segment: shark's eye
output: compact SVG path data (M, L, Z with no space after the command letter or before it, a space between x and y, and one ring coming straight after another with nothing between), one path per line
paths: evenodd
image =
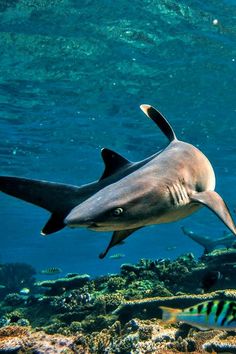
M114 216L119 216L122 212L123 214L123 209L121 207L117 207L119 208L114 209L112 213Z

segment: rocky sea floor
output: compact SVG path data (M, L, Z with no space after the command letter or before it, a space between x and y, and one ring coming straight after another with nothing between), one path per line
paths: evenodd
M51 280L35 281L33 268L26 264L2 264L0 268L1 295L0 318L0 353L115 353L216 353L236 353L236 343L235 332L227 332L223 330L213 330L201 331L184 323L168 324L162 321L159 306L168 306L176 308L185 308L206 300L219 299L231 299L236 300L236 276L235 271L236 249L221 249L205 255L196 260L192 254L188 254L178 257L174 262L167 259L155 260L141 259L138 264L122 264L119 274L111 274L93 279L88 275L68 274L63 278ZM218 271L221 276L206 290L206 286L203 281L208 273ZM22 284L30 290L29 294L23 294L19 291Z

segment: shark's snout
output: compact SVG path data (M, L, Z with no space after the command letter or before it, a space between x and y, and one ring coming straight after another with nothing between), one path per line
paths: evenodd
M74 213L69 213L67 217L64 219L64 223L69 227L73 228L74 227L79 227L92 228L96 227L96 223L91 219L90 218L82 217Z

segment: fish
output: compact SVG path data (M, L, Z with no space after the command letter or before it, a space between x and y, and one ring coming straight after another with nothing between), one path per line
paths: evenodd
M215 175L212 165L203 153L191 144L178 140L172 128L166 119L153 107L149 105L141 105L141 108L146 115L157 123L159 127L169 140L168 146L138 169L117 181L105 187L74 208L64 220L68 227L83 227L95 231L114 231L111 240L104 252L100 254L100 258L104 258L110 248L116 245L139 229L149 225L173 222L188 216L205 206L214 212L236 236L236 228L227 206L219 194L215 190Z
M26 288L23 288L18 292L22 295L28 295L30 293L30 289L25 287Z
M185 227L181 227L183 233L189 237L203 247L204 247L204 253L206 254L211 252L215 249L223 246L226 248L230 248L234 246L236 241L235 236L234 234L228 232L224 232L222 236L214 239L209 236L201 235L200 235L190 230Z
M176 249L178 247L174 245L171 246L167 246L166 249L168 251L172 251Z
M204 291L205 292L211 289L218 281L218 280L222 279L222 275L221 272L214 270L210 270L212 271L207 271L203 276L201 282L201 286Z
M62 273L62 270L60 268L54 267L49 267L51 268L44 269L40 271L40 274L49 275L53 275Z
M110 259L120 259L125 257L125 255L120 253L116 254L114 254L109 256Z
M13 176L0 176L0 191L4 193L47 210L51 214L48 220L41 230L41 235L46 236L59 231L67 226L65 219L72 209L108 185L112 184L135 171L144 165L162 152L162 150L143 160L136 162L132 162L113 150L106 148L101 148L101 156L105 167L99 179L86 185L79 186L49 181ZM155 118L154 122L159 125Z
M101 259L105 257L111 247L115 246L139 229L148 225L166 223L176 221L190 215L205 205L216 214L235 235L236 228L227 206L221 197L214 191L215 185L215 176L214 171L209 161L203 153L192 145L178 140L170 124L162 114L150 105L140 105L141 109L148 117L152 119L168 139L169 143L167 147L138 162L131 162L119 154L107 148L102 149L101 153L105 168L99 180L79 187L71 185L39 180L35 180L11 176L0 176L0 191L36 205L49 211L51 216L41 231L41 235L47 235L60 230L66 226L71 228L80 227L95 231L113 231L112 237L106 249L99 255Z
M163 311L162 316L163 320L169 323L173 323L181 321L198 328L202 330L217 328L221 328L225 330L236 330L236 302L228 300L213 300L209 301L206 301L190 307L183 309L170 308L163 306L158 307Z

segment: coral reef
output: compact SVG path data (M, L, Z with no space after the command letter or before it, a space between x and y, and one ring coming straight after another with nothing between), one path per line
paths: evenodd
M236 353L236 346L235 335L230 335L228 336L224 333L220 333L208 341L204 343L202 347L205 351L210 353L214 352L219 353Z
M4 297L6 294L20 291L23 288L28 288L33 290L34 286L35 280L34 276L36 273L35 269L30 265L23 263L8 263L0 265L0 283L3 287L0 292L0 297Z
M214 252L203 256L200 260L195 259L191 253L179 257L175 260L164 259L156 260L141 259L137 264L122 264L120 274L108 275L92 279L87 275L80 275L76 273L69 274L64 278L52 280L45 280L32 285L34 293L22 294L18 291L8 292L0 303L0 352L9 352L9 347L13 348L13 352L27 351L29 346L37 348L38 341L42 341L43 352L63 353L138 353L177 353L189 352L194 353L221 352L235 353L236 341L230 332L209 330L204 332L184 324L178 323L174 325L162 323L160 306L185 308L206 300L221 299L236 300L236 279L232 271L235 267L233 254L235 250L212 251ZM207 272L217 270L221 275L207 293L201 287L201 279ZM19 284L17 275L16 284L12 284L12 288L16 288ZM35 349L34 353L43 353L39 349ZM28 279L33 279L31 274Z
M236 290L220 290L214 292L203 294L181 295L172 296L168 297L158 297L150 298L139 300L133 300L127 301L119 306L113 313L119 315L119 321L126 322L134 316L138 316L138 317L143 319L147 319L155 317L157 318L161 318L161 311L158 306L164 306L176 308L184 308L189 307L201 302L210 300L221 299L236 300Z
M61 353L68 354L75 353L74 346L74 338L68 338L64 336L58 335L48 336L43 332L33 332L28 328L17 326L8 326L0 329L0 353L10 353L28 352L41 354L46 353L53 353L57 354Z
M208 352L220 353L224 352L231 353L235 353L235 340L233 336L228 336L222 331L213 331L201 332L193 330L191 331L186 331L182 338L179 334L179 330L177 327L165 326L158 320L141 320L135 319L127 323L122 329L121 324L117 321L107 328L100 331L95 331L89 335L79 332L72 336L57 334L47 334L42 331L33 331L30 327L8 326L0 329L0 353L24 353L22 352L43 354L44 353L59 353L73 354L71 353L98 354L106 353L123 354L131 353L138 354L150 353L156 354L160 353L164 354L185 353L201 354Z
M82 275L77 275L71 276L70 273L68 277L53 280L49 280L38 282L34 285L38 285L36 286L41 287L50 288L44 293L47 295L57 295L63 293L65 290L76 289L81 287L89 281L90 277L90 276L86 274Z

